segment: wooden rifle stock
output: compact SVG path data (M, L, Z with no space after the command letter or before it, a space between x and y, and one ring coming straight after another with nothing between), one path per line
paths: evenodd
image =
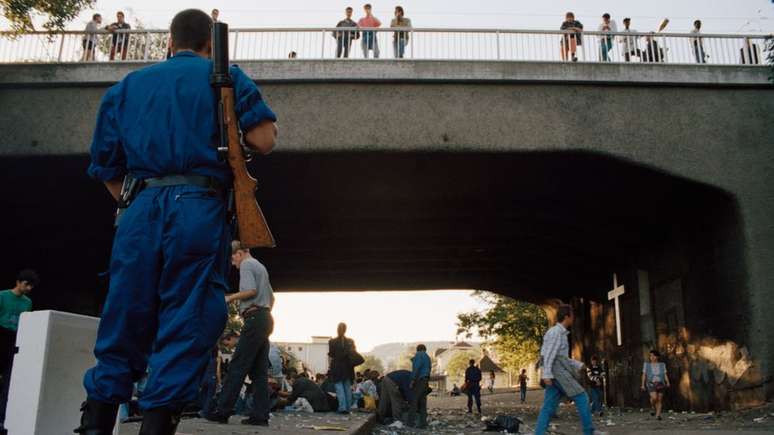
M213 72L211 76L211 83L215 88L218 100L219 152L226 151L228 163L233 173L233 204L236 214L238 234L238 238L244 248L275 247L275 241L264 216L255 198L257 182L248 172L235 109L235 100L233 83L229 74L228 49L228 24L218 22L213 24L212 33L212 46Z
M247 169L239 133L235 111L234 91L232 87L221 87L220 92L220 98L223 110L224 119L227 130L228 144L227 159L233 174L233 190L238 229L238 239L243 247L250 248L269 248L277 246L260 207L255 198L255 193L257 186L257 180L251 176Z

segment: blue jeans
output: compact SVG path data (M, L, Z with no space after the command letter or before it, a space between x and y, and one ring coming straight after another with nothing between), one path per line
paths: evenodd
M407 40L402 38L398 38L393 40L393 42L394 54L395 58L403 58L405 53L405 49L407 44Z
M603 391L601 387L590 387L591 405L591 414L603 411L602 403Z
M547 386L545 392L544 401L536 424L535 435L544 435L550 422L551 417L555 414L561 398L564 394L556 380L553 380L553 385ZM584 392L572 397L581 420L584 435L592 435L594 431L593 423L589 405L588 395Z
M352 383L349 379L345 381L335 383L335 387L338 403L338 412L350 412L353 403L352 390Z
M524 401L525 403L526 397L527 390L526 387L522 387L521 389L520 387L520 400L523 404Z
M610 49L611 51L612 45L612 40L608 37L604 37L600 42L600 48L601 58L604 63L610 61L609 54Z

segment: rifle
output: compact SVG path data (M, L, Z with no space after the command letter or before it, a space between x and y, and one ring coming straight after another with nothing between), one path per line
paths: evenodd
M212 31L212 49L213 71L210 81L215 90L218 100L219 152L226 154L229 165L233 173L233 187L230 193L229 207L230 211L235 205L238 233L238 237L242 246L247 248L268 247L276 247L275 241L255 196L258 181L251 176L247 168L245 154L249 153L243 146L235 112L235 101L233 83L229 73L228 42L228 25L224 23L214 23Z

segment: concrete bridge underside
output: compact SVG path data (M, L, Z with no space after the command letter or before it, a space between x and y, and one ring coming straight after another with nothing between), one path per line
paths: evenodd
M258 196L278 240L277 249L256 253L268 266L276 288L283 291L328 290L470 288L491 290L538 303L559 299L576 304L581 319L573 335L574 353L583 357L599 351L610 361L614 402L638 403L637 381L644 348L659 347L668 355L678 388L674 406L697 409L737 406L771 397L774 349L766 318L773 309L774 247L773 142L774 91L765 85L765 69L634 65L552 65L452 62L270 62L243 65L258 80L269 77L263 91L281 118L282 141L276 153L251 163L262 184ZM0 235L6 247L1 270L6 277L27 264L40 268L46 280L36 295L36 305L96 314L106 285L96 275L108 267L112 204L100 186L85 178L86 152L98 101L106 87L136 66L129 65L9 66L0 67L0 145L0 196L4 210ZM616 346L612 304L606 298L614 272L628 289L622 299L623 347Z

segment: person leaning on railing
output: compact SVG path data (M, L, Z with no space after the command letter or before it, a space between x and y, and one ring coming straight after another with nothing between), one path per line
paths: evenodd
M120 10L117 14L117 21L107 26L106 29L113 34L112 39L110 53L110 61L114 60L117 51L121 53L121 60L126 60L129 42L129 34L125 32L116 33L116 31L125 31L131 29L131 25L124 20L126 15Z
M394 58L403 58L405 53L405 49L409 41L409 32L403 31L395 32L394 31L393 38ZM391 28L412 28L411 20L404 16L404 9L400 6L396 6L395 11L395 17L391 22Z
M336 31L332 32L333 37L336 39L337 43L336 57L339 58L343 57L348 59L352 41L359 38L359 32L350 30L348 31ZM336 28L357 28L357 23L351 19L353 11L353 7L347 7L345 10L345 18L337 23Z
M561 56L563 61L567 61L570 53L572 62L577 62L576 52L577 46L582 44L581 33L583 30L583 24L576 20L573 12L566 12L565 20L559 29L565 31L570 31L573 33L567 33L562 36L561 47Z

